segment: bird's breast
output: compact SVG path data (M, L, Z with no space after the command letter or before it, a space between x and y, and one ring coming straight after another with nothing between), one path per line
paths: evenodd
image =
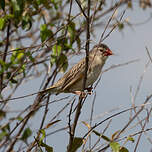
M101 72L101 65L99 64L95 66L90 69L90 72L88 72L87 81L87 86L91 85L96 81L99 76Z

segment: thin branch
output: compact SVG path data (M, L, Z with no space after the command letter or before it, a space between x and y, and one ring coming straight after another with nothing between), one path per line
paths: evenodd
M141 114L141 112L144 108L145 104L152 98L152 94L150 95L146 98L146 99L144 103L141 107L140 110L137 111L137 112L129 121L121 130L118 134L117 133L116 139L119 138L119 137L131 123L139 114L140 112ZM133 108L134 108L134 107L133 106Z
M117 6L114 11L107 23L101 36L100 39L99 43L101 43L103 40L104 35L108 27L114 16L114 15L116 12L118 8L118 6Z
M6 60L7 54L8 49L10 44L9 45L10 41L9 43L10 32L11 22L9 19L7 30L7 35L6 44L3 57L3 62L7 61ZM4 88L3 83L3 72L0 76L0 94L3 89ZM2 68L2 65L1 66Z
M147 53L149 58L152 64L152 58L149 51L147 47L146 46Z
M81 11L86 19L86 21L88 17L85 13L83 9L79 0L75 0L79 7Z
M105 35L101 36L100 41L100 43L106 39L106 38L110 36L110 35L118 25L120 23L116 23L113 27L105 37L102 37ZM108 29L108 25L110 24L112 18L110 18L108 23L107 24L105 28L105 32L107 27ZM120 18L120 22L121 21L125 13L125 10L124 10ZM114 15L113 13L112 15ZM104 33L103 32L103 34L104 34Z
M102 139L102 134L103 136L105 132L109 127L112 121L112 119L110 119L103 131L100 136L96 142L92 147L90 150L92 150L93 152L93 150L100 141L101 137Z
M68 118L69 118L68 124L69 128L69 136L71 137L68 139L72 141L73 140L73 136L71 122L71 117L73 105L75 100L74 100L71 105L69 114Z
M100 76L95 85L94 84L94 88L96 88L98 84L101 79L102 74L113 69L124 66L134 63L139 61L139 59L134 59L136 60L132 60L127 62L114 65L113 65L106 69L102 71Z
M140 78L136 91L133 99L135 103L135 101L137 96L140 90L142 82L143 82L144 76L148 67L150 63L149 61L148 61L145 66L144 69L143 73L140 77Z
M39 130L43 128L44 122L45 121L48 110L49 101L50 97L50 95L48 95L47 100L45 107L44 113L41 124Z
M91 109L90 122L90 126L92 126L93 115L95 102L96 100L95 101L96 97L96 92L95 92L92 104ZM89 137L89 149L91 149L91 134Z
M148 113L147 119L145 119L145 122L143 126L142 127L141 131L145 131L144 130L149 119L150 114L152 109L150 109L150 111ZM137 151L137 148L139 144L140 139L141 139L142 134L143 133L139 134L139 136L137 140L136 145L134 151L135 152Z
M67 22L70 23L70 20L72 8L73 0L70 0L70 6L68 16ZM65 37L67 35L68 27L67 25L65 32Z
M86 40L85 51L86 49L86 54L85 67L85 71L83 83L83 91L85 88L87 77L88 68L89 56L89 48L90 40L89 42L90 38L90 16L91 2L92 1L88 0L87 9L87 17L83 10L80 4L81 3L77 1L79 0L76 0L76 1L80 8L86 19L87 25ZM80 95L78 104L75 115L74 120L73 126L72 126L71 130L71 134L68 147L67 151L70 152L72 147L73 142L75 133L75 131L79 117L81 112L82 104L83 100L87 99L85 98L83 98L82 95Z
M117 133L116 140L120 135L120 134L124 132L124 131L129 125L137 116L138 114L139 116L139 114L144 108L144 107L152 97L152 94L148 96L145 101L144 104L140 105L142 106L137 106L129 108L114 114L110 116L98 123L93 126L90 131L89 131L82 137L84 138L94 129L99 126L106 121L114 117L126 112L131 110L135 108L141 107L139 111L138 109L138 112L134 115L135 116L131 118L133 119L129 120L129 121L118 134Z

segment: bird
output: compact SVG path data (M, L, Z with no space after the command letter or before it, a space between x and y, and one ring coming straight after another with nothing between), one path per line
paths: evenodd
M82 95L80 94L84 93L84 88L83 84L85 75L85 71L86 65L85 67L86 61L86 57L84 57L67 72L54 84L41 92L42 93L48 93L46 92L52 93L57 95L60 93L73 93L77 95ZM85 90L92 90L92 87L91 87L98 78L105 63L109 56L113 55L113 53L106 44L101 43L94 46L89 53L89 55L88 60L89 58L88 64L88 68L86 81L85 86Z

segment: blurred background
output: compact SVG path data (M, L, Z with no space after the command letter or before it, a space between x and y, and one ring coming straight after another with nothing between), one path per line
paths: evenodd
M152 54L152 20L151 1L145 1L145 6L141 5L141 1L133 1L124 2L124 5L119 6L105 33L105 35L113 28L114 24L119 22L119 18L125 9L125 13L118 26L104 41L116 55L110 56L103 69L104 70L112 66L121 64L136 60L135 62L114 68L108 71L103 73L101 79L96 88L91 96L89 95L85 101L82 108L75 135L77 137L82 137L87 133L88 129L82 122L90 123L90 119L93 100L95 99L93 109L93 118L91 124L93 126L113 114L128 108L132 108L132 103L138 87L141 81L141 84L139 90L134 102L135 106L140 106L152 92L152 85L151 81L152 71L152 64L147 52L146 46L151 56ZM52 147L55 152L65 151L69 142L69 129L63 129L68 126L68 116L73 98L76 98L74 106L75 107L79 97L72 94L59 94L58 96L52 95L49 100L48 110L44 125L45 127L50 121L61 120L45 130L46 137L44 138L45 143ZM29 94L42 90L41 84L44 86L43 80L51 75L56 66L56 64L50 59L54 57L51 53L53 42L65 31L61 31L50 41L45 45L39 47L33 56L38 62L40 58L45 60L44 64L37 64L35 67L30 63L33 68L24 78L24 79L18 87L14 86L17 84L8 84L2 91L2 99L6 99L11 94L11 98ZM27 30L19 29L9 40L14 40L9 47L9 50L19 48L31 47L35 45L43 43L50 36L42 37L43 29L42 24L47 25L48 31L44 32L51 34L50 29L54 32L64 23L62 18L61 22L59 19L51 23L49 20L55 14L50 14L61 9L60 7L51 12L50 10L44 10L48 8L41 3L38 10L42 11L43 13L40 20L36 20L40 15L33 16L32 24L32 28ZM32 105L37 95L36 95L21 99L13 100L1 105L1 109L5 104L5 106L2 110L6 111L6 117L2 119L1 125L9 122L10 131L14 128L16 124L19 120L15 120L11 121L11 118L16 118L19 113L25 110L24 114L19 116L23 119L25 115L29 110L24 109L30 105ZM36 137L40 127L45 110L45 106L43 106L28 121L25 128L29 128L32 132L26 142L19 141L14 145L14 149L19 150L19 146L22 151L28 147L28 144L32 143ZM81 48L78 48L78 44L72 43L72 45L67 47L68 49L64 51L64 54L68 56L68 69L78 62L81 58L85 56L85 52L84 48L86 40L85 32L83 31L79 38L81 39L80 44ZM98 20L95 20L92 26L90 49L99 42L102 33L114 11L112 9ZM110 138L116 132L122 129L126 125L129 119L136 113L129 111L112 118L108 127L104 135ZM141 152L145 151L148 152L152 149L151 142L151 131L149 131L143 134L140 140L136 151ZM133 134L142 130L138 119L135 119L121 135L122 138ZM105 1L97 16L101 14L116 4L118 1L110 0L112 1ZM124 145L130 152L134 151L135 146L139 135L133 137L135 141L133 144L130 140ZM82 14L74 20L76 30L77 29L85 24L83 15ZM148 113L151 108L151 104L148 104L142 112L140 113L139 118L141 120L147 117ZM73 17L81 11L75 1L73 1L71 14L71 18ZM93 150L98 151L108 143L101 138L100 142L96 146ZM94 129L101 134L109 122L109 120ZM33 33L34 37L38 37L40 39L31 41L32 37L23 39L20 38L23 36L27 36L30 31L36 31ZM69 11L70 1L66 1L66 6L63 11L67 19ZM90 141L92 145L96 142L99 137L92 133ZM151 128L151 112L150 117L144 129ZM59 72L54 78L55 83L63 74L63 72ZM10 138L14 139L20 127L20 125L13 133ZM7 26L5 31L1 31L2 35L1 41L8 36L2 32L7 31ZM89 148L89 142L85 145L85 150ZM16 77L17 83L19 83L21 77ZM85 9L86 3L80 2ZM71 116L72 121L75 115L74 112ZM123 146L124 140L118 142ZM50 103L55 100L61 100L57 102ZM7 3L5 10L10 6ZM69 29L67 36L71 34ZM1 149L7 149L7 145ZM12 30L16 28L13 24ZM48 86L50 86L52 81L49 82ZM47 103L42 101L42 105ZM77 151L82 151L82 147ZM101 2L96 1L97 5ZM68 106L63 109L63 108L66 104ZM111 151L110 148L105 151ZM9 140L7 143L12 144ZM7 59L11 58L11 54ZM19 136L23 137L23 133ZM91 6L94 6L93 1ZM78 51L73 52L73 49ZM0 140L3 144L3 139ZM150 98L149 103L152 102ZM145 120L141 123L144 124ZM93 8L91 12L93 14ZM13 93L12 91L16 87Z

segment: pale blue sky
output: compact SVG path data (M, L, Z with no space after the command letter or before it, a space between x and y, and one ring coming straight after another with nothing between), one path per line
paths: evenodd
M141 25L136 26L132 28L126 26L125 29L122 33L117 30L115 30L105 42L118 56L111 56L108 60L104 68L106 68L114 64L118 64L126 62L135 59L140 59L140 61L129 65L117 68L103 74L102 78L96 89L97 95L94 110L94 116L104 113L114 108L121 107L122 110L131 106L130 93L129 89L132 85L133 93L134 93L140 78L144 70L144 67L148 60L148 58L145 47L147 45L152 56L152 21L149 21L148 23ZM68 130L48 136L46 140L49 145L54 147L54 151L57 152L65 151L69 139ZM144 102L144 100L152 91L152 84L151 80L152 74L152 64L150 64L145 75L144 80L142 84L141 89L137 98L136 103L138 105ZM150 16L151 10L143 11L137 7L133 11L127 10L124 18L128 18L133 23L139 23L146 20ZM127 113L113 119L109 129L107 130L106 135L109 136L116 131L120 129L125 125L129 118ZM23 94L28 94L32 92L36 92L38 87L39 87L41 78L37 78L36 80L32 80L25 84L22 88L18 89L16 96ZM93 95L88 98L85 103L79 120L85 120L90 117L91 105L93 99ZM49 106L49 110L45 124L51 119L54 114L62 108L69 100L53 104ZM61 128L67 125L68 120L65 116L69 113L69 107L57 118L63 120L53 127L47 130L47 134L58 128ZM43 111L42 109L33 120L29 121L29 126L35 129L35 131L38 131L40 122L41 122ZM140 143L137 152L149 152L152 147L143 134L142 143ZM76 130L76 136L83 136L88 129L81 123ZM13 101L12 105L14 110L25 106L26 107L24 102L15 102L19 104L17 104ZM96 42L98 42L101 32L102 34L103 29L97 27L96 32ZM125 146L131 151L135 144L130 143ZM102 118L93 121L93 124L100 121L110 115L107 114ZM106 123L96 128L99 132L103 130ZM63 94L58 96L52 96L53 100L70 94ZM24 99L28 105L32 101L33 97L27 98L29 99ZM131 133L142 129L139 127L135 128ZM142 116L146 116L145 111ZM149 131L148 133L149 137L151 134ZM71 59L71 63L73 63L73 59ZM76 58L79 59L80 55ZM34 140L33 136L31 140ZM98 138L92 138L95 140Z

